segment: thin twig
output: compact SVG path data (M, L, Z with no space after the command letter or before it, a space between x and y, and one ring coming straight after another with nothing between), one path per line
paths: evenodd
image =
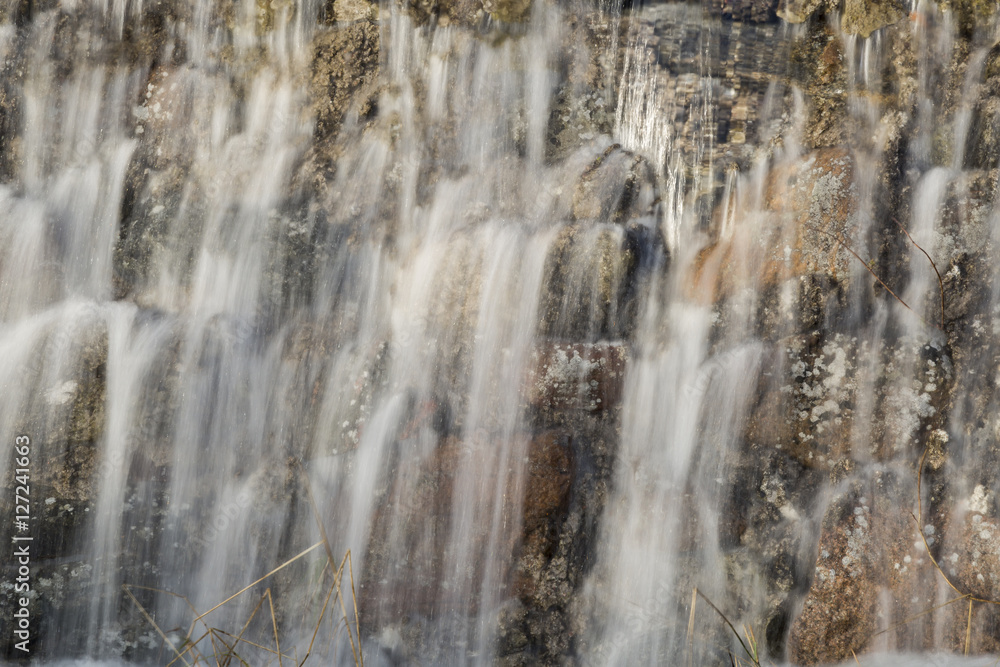
M323 522L313 495L307 472L301 462L302 461L296 461L300 469L307 496L314 514L327 555L331 565L336 562Z
M336 587L335 584L331 585L328 593L324 601L319 618L308 648L307 652L302 661L298 663L299 667L302 667L305 663L312 651L313 647L315 641L322 623L330 599Z
M171 667L178 659L182 659L183 654L191 651L193 655L197 652L198 656L196 659L196 665L200 660L200 652L195 651L197 644L212 631L208 631L199 638L199 639L193 642L188 641L186 646L171 662L167 663L166 667Z
M227 656L226 654L227 663L234 656L238 659L243 667L250 667L247 661L235 650L240 640L237 638L231 647L221 635L224 634L231 637L230 634L218 629L213 629L212 632L215 638L227 648Z
M858 261L862 263L869 272L884 289L906 308L912 312L912 308L889 288L867 263L850 246L842 236L838 235L834 235L822 229L816 228L816 230L832 238L837 241L855 257Z
M922 472L929 450L930 443L928 442L925 447L918 465L917 482L918 510L921 519L911 513L911 517L913 518L916 525L918 534L923 542L925 549L930 560L949 586L958 594L968 596L968 595L956 587L944 572L933 555L927 542L921 525L921 521L923 516L922 509Z
M159 588L132 584L128 584L129 589L142 590L168 595L183 600L194 616L198 617L199 613L195 607L186 596L167 590ZM194 622L186 635L185 640L190 642L192 636L194 631ZM206 633L210 633L212 629L204 620L201 624L205 627ZM201 638L204 638L204 633Z
M337 571L335 582L337 589L337 597L341 607L347 633L352 650L352 656L356 664L363 666L363 661L355 647L354 637L348 621L348 615L344 600L343 592L341 584L344 565L351 562L351 553L349 549ZM357 616L356 595L353 595L353 573L351 570L352 586L352 595L354 599L355 617L357 626ZM358 625L358 642L360 646L360 630Z
M262 605L264 600L263 594L254 608L245 624L236 638L236 644L238 644ZM227 657L227 660L223 667L228 667L229 660Z
M278 655L274 649L254 642L245 638L240 639L240 641L245 644L261 649L273 655ZM237 638L230 633L219 628L215 628L214 631L235 639ZM283 656L292 659L292 655L282 654Z
M353 573L351 563L350 549L345 556L351 568L351 584L358 642L356 648L353 634L347 620L347 611L343 601L343 593L341 587L343 564L343 560L335 578L338 596L344 617L353 657L356 664L363 667L363 657L360 645L360 627L358 619L357 598L354 588ZM298 461L307 495L325 547L331 568L335 561L330 543L312 491L307 472L302 464Z
M937 277L939 283L940 297L940 306L941 328L943 331L945 327L945 301L943 283L942 277L934 261L930 256L913 238L903 225L894 216L890 216L908 238L913 245L925 255L930 263Z
M360 667L364 667L363 656L360 647L360 623L357 602L357 596L354 584L353 569L351 551L348 549L346 556L347 557L354 611L355 621L355 630L357 634L359 646L358 656Z

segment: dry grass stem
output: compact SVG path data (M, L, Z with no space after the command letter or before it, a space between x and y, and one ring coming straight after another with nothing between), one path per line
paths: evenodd
M970 597L968 608L968 612L964 654L968 656L970 647L971 635L971 627L972 613L973 601Z
M695 593L703 599L722 619L730 629L756 667L761 667L754 654L746 644L736 629L723 612L709 599L699 589L695 588Z
M698 592L696 587L692 591L692 595L690 608L689 621L687 631L687 667L692 667L694 658L694 642L695 620Z
M191 667L191 663L188 662L167 637L160 627L159 627L141 604L131 592L125 583L122 587L127 596L129 597L139 610L141 614L151 625L160 636L166 642L182 661L186 666Z
M209 614L242 594L253 587L289 565L303 557L324 544L320 541L283 563L255 581L232 595L205 612L196 617L192 623L193 630L193 624Z

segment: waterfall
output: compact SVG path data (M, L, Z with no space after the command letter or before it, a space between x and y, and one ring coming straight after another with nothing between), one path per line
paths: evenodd
M977 3L733 0L687 4L527 0L245 0L237 3L49 0L0 6L0 438L10 445L0 460L0 609L0 657L13 663L85 665L215 664L472 665L993 664L1000 600L998 254L999 19Z

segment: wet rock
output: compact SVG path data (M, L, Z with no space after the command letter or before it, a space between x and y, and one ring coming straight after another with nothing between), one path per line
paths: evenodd
M544 609L558 599L566 599L568 591L545 590L552 583L545 580L545 570L554 566L549 561L557 544L558 532L567 510L573 477L573 464L567 435L552 430L535 438L529 443L527 469L522 514L523 539L520 549L518 570L515 576L513 586L519 598L533 599Z
M0 180L5 182L10 180L16 173L21 160L20 152L21 140L18 133L22 123L23 89L23 83L15 73L6 70L12 69L12 63L3 69L3 81L0 85Z
M891 24L898 22L906 17L907 13L903 3L896 0L845 0L844 13L842 17L842 29L849 34L855 34L863 38L868 38L873 32Z
M31 570L31 611L33 619L43 619L46 612L58 620L61 608L81 613L93 597L88 589L90 564L82 563L80 540L89 523L103 473L100 446L106 418L107 331L97 313L84 309L73 313L76 319L56 322L18 371L18 386L31 388L13 426L12 433L29 437L27 494L30 502ZM0 488L11 501L3 505L0 539L11 545L13 536L26 534L15 530L15 486L20 484L12 468ZM10 619L19 605L12 585L0 589L0 612ZM12 635L0 639L0 655L12 659L19 656L12 646L16 640ZM54 590L44 584L58 572L69 573L67 585ZM63 637L69 647L80 641L81 637ZM14 391L8 399L16 400Z
M453 22L466 27L473 27L478 25L484 13L484 0L401 0L405 9L418 25L423 25L434 22L440 25L447 25ZM522 0L501 0L491 5L505 16L510 16L511 20L518 20L518 8L526 3L530 9L530 1Z
M616 63L612 53L604 47L613 37L614 23L598 12L585 15L574 13L569 16L568 25L563 38L563 66L566 70L566 75L553 98L546 134L545 158L554 162L568 158L584 147L591 151L590 145L596 140L612 134L615 121L615 91L613 82L620 75L615 71Z
M836 10L839 3L832 2L831 0L782 0L776 12L777 16L790 23L796 24L803 23L821 12Z
M336 135L345 116L356 102L359 91L372 84L378 72L380 44L378 23L365 20L342 26L333 27L318 32L313 42L312 74L309 86L316 116L316 139L321 140ZM353 109L360 114L365 112L359 109Z
M226 91L229 83L193 68L164 65L152 70L143 93L142 102L133 112L136 122L134 133L141 142L140 155L145 167L160 171L170 166L189 167L196 158L199 152L211 143L212 95L206 96L205 91ZM177 129L184 128L184 133Z
M653 171L644 158L624 150L617 144L612 144L593 160L581 176L574 187L572 203L572 217L576 220L594 220L604 222L622 222L651 214L651 207L656 198L656 180Z
M999 618L993 603L980 601L1000 601L1000 523L996 518L996 505L992 492L986 491L984 486L978 484L959 510L965 510L963 520L951 529L955 534L954 549L948 548L941 551L938 560L944 574L957 590L976 599L971 606L963 600L953 605L947 617L946 642L957 652L967 652L971 654L995 653L1000 646L994 629Z
M786 218L786 231L790 220L791 233L782 235L793 243L770 253L771 265L764 271L771 271L778 275L798 275L818 273L827 273L836 278L846 276L850 256L840 247L851 238L857 225L857 195L854 182L854 161L844 149L828 149L813 152L796 161L773 170L768 179L765 196L767 208Z
M114 250L113 273L114 295L116 299L131 298L141 305L150 306L160 305L144 301L142 292L157 279L157 260L166 256L185 235L170 233L181 209L187 181L187 172L183 166L177 166L160 171L149 171L143 168L141 161L134 161L127 179L126 207ZM180 254L181 263L170 268L179 270L179 276L183 279L189 275L194 259L193 253ZM173 231L181 231L178 225Z
M995 46L988 52L984 66L983 80L978 89L978 94L974 103L972 122L966 144L966 151L968 166L983 169L992 169L998 166L998 157L1000 149L1000 46Z
M955 16L957 25L964 36L969 37L973 36L977 30L985 29L990 23L990 19L998 10L997 3L990 0L946 0L942 3L942 8L951 11Z
M760 23L775 21L776 11L779 5L779 0L722 0L721 12L723 17L736 21Z
M859 371L876 352L838 335L818 345L814 335L782 340L779 349L782 357L775 365L783 371L764 392L758 406L750 413L746 436L751 442L770 443L807 467L830 469L863 453L851 452L851 434Z
M484 469L491 455L487 443L467 444L455 438L443 439L415 476L400 476L375 520L370 565L366 569L367 607L379 623L413 614L432 617L457 609L474 614L479 603L478 594L458 589L450 596L445 581L466 581L458 573L445 571L449 562L448 540L460 538L453 533L453 509L459 505L482 508L501 501L503 515L512 515L516 508L512 498L464 498L457 495L467 487L470 471ZM491 573L504 589L523 598L544 595L545 580L541 572L552 555L559 526L565 518L572 481L573 465L567 435L551 431L528 441L525 448L525 469L520 528L506 530L500 535L491 537L489 525L474 525L472 534L465 536L481 552L490 544L500 551L493 556L504 572ZM479 571L491 559L484 556L468 566ZM404 560L385 559L400 548L406 550ZM467 581L480 582L484 573L480 572ZM491 495L495 487L490 483L482 490ZM512 559L518 573L512 580Z
M33 458L37 466L35 482L42 488L48 488L58 497L73 501L81 501L93 498L92 478L97 466L97 446L104 428L107 361L107 331L97 318L84 315L78 323L64 323L52 330L49 339L38 349L37 365L28 366L25 371L35 376L26 381L39 383L30 408L22 414L16 430L38 441ZM46 363L63 367L44 371Z
M856 485L852 492L835 500L825 514L811 586L801 612L791 626L788 645L789 657L793 663L805 665L839 662L862 652L869 644L879 625L880 597L883 590L891 585L892 563L900 549L900 535L906 535L906 516L890 498L864 496L864 485Z
M806 95L808 119L803 128L805 144L813 148L829 148L842 146L849 135L847 96L849 85L842 38L827 22L812 22L807 27L804 36L791 45L789 55L790 75Z
M748 417L746 436L750 442L770 443L807 467L828 470L836 478L869 460L889 461L898 457L917 456L927 446L935 447L942 462L947 456L947 435L941 430L945 425L953 375L951 360L938 344L905 340L885 347L839 334L821 338L818 332L780 341L773 367L780 370L764 382L759 401ZM859 424L872 424L865 436L858 434Z
M143 292L162 277L157 270L164 266L181 285L186 285L196 256L195 247L201 240L201 232L207 212L202 208L209 191L214 187L213 178L192 178L192 174L203 175L197 159L211 143L211 120L215 102L229 92L229 81L189 67L162 65L153 69L142 92L142 103L133 110L135 136L139 144L126 172L121 209L121 220L114 252L112 279L115 299L130 298L144 307L160 307L176 305L158 303Z
M499 21L510 23L514 23L526 21L530 17L532 4L532 0L482 0L483 9L493 18Z
M378 16L378 5L367 0L328 0L326 14L328 23L348 23L359 21L375 20Z
M628 337L636 314L636 295L640 292L643 277L641 269L657 251L653 235L640 225L627 229L618 226L574 224L564 227L552 243L546 260L544 290L539 307L540 318L539 333L544 337L572 341L592 341Z
M545 432L533 440L525 505L525 537L517 554L513 583L517 598L506 606L501 616L499 631L502 650L497 651L506 664L560 665L573 658L579 620L576 606L589 566L589 554L596 538L596 529L607 498L607 486L610 479L615 427L591 416L575 419L570 430L563 427Z
M461 502L471 508L482 502L491 503L491 498L456 498L457 487L462 481L460 476L485 465L489 457L487 443L464 443L457 438L448 438L440 442L415 475L399 477L373 521L372 541L367 558L362 604L365 615L374 626L403 619L412 614L432 618L453 610L474 614L479 603L478 595L442 585L447 579L453 583L482 580L473 573L446 572L448 540L455 539L451 530L452 510L455 503ZM490 541L488 526L474 525L465 539L480 553ZM516 533L510 530L498 537L496 548L509 555L513 550ZM480 573L485 561L479 558L467 565ZM509 571L499 574L499 581L509 581Z
M533 353L532 362L526 384L526 395L529 404L536 409L547 412L582 410L600 414L618 407L622 396L628 353L624 345L607 343L589 344L576 344L552 342L540 344Z
M691 292L698 298L714 301L739 294L748 289L782 291L791 288L796 296L809 298L817 284L823 288L819 310L832 306L832 312L810 313L809 308L803 309L809 318L822 320L836 314L838 292L849 285L850 263L856 261L845 247L851 243L858 226L858 198L854 175L854 162L846 151L838 148L814 151L797 160L774 167L766 179L765 210L737 223L722 219L723 207L716 215L722 239L717 243L705 249L696 262L691 280ZM787 316L797 320L799 313L795 306L785 306ZM745 212L729 212L732 217L746 216ZM797 305L809 305L806 300Z
M929 251L942 278L939 284L936 274L932 273L932 292L926 296L928 318L938 323L942 318L947 328L960 323L971 313L979 310L992 278L992 262L988 258L992 255L994 243L988 220L992 209L995 176L987 172L966 171L950 181L939 214L932 248L923 248ZM957 348L964 347L957 339L953 344ZM965 334L956 334L964 339Z

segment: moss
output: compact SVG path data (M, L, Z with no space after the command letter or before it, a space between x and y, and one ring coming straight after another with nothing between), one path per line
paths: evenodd
M310 84L310 92L316 111L316 139L322 139L336 134L346 113L355 100L356 94L375 79L378 70L380 46L378 24L368 21L361 21L348 26L320 32L315 39L312 78Z
M532 4L531 0L483 0L483 7L493 18L499 21L510 23L518 23L526 21L530 17Z
M907 16L902 4L897 0L846 0L842 22L842 29L849 34L855 34L863 38L869 37L872 33L881 28L898 22Z

